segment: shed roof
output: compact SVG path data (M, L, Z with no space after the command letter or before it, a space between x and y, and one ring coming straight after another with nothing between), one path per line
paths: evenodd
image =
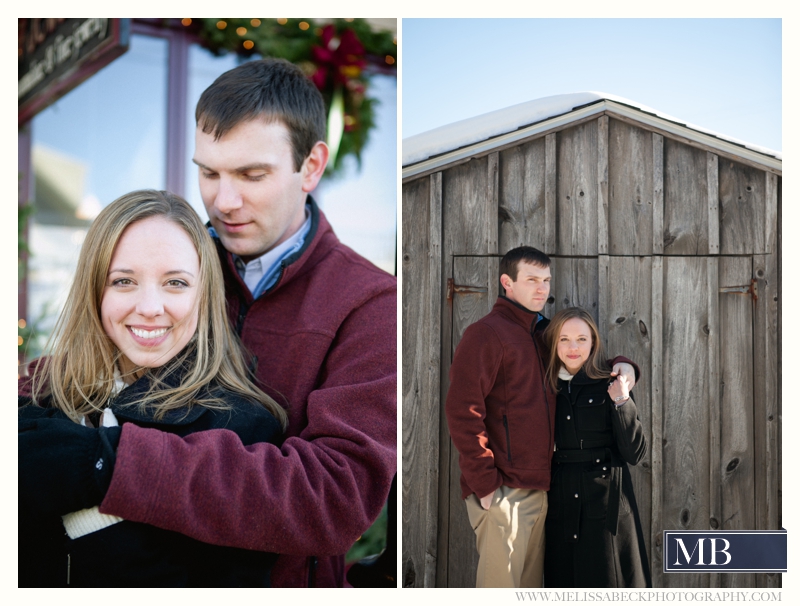
M735 154L780 170L782 153L752 144L691 124L630 100L603 92L582 92L546 97L526 102L463 120L403 139L403 177L409 177L481 152L526 138L541 132L606 110L618 113L726 152Z

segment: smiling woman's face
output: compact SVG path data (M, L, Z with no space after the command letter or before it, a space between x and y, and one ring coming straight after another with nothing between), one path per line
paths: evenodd
M563 323L558 337L557 354L569 373L573 374L577 373L589 357L592 347L592 333L588 324L580 318L571 318Z
M174 357L185 347L196 331L198 319L198 305L199 256L191 240L182 227L162 217L151 217L135 223L126 228L118 242L113 254L101 303L101 317L104 330L122 354L120 363L122 372L129 371L134 366L153 368L162 366Z

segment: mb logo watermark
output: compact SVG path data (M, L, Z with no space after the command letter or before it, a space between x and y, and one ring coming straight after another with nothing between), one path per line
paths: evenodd
M763 573L786 572L787 560L787 534L785 529L774 531L664 531L664 572L759 572Z

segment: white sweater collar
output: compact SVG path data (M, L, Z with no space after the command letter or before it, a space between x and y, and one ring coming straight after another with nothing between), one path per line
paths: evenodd
M562 366L559 371L558 376L559 379L566 381L570 381L575 376L568 372L564 366Z

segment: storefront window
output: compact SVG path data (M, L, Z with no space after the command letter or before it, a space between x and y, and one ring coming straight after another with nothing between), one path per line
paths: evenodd
M127 52L35 117L32 122L32 163L34 178L32 197L35 210L29 226L29 243L31 254L28 269L28 318L36 327L38 337L34 338L27 352L28 359L38 355L45 339L66 299L74 273L81 244L91 221L103 207L121 195L135 189L165 187L165 121L168 45L166 40L133 35Z

